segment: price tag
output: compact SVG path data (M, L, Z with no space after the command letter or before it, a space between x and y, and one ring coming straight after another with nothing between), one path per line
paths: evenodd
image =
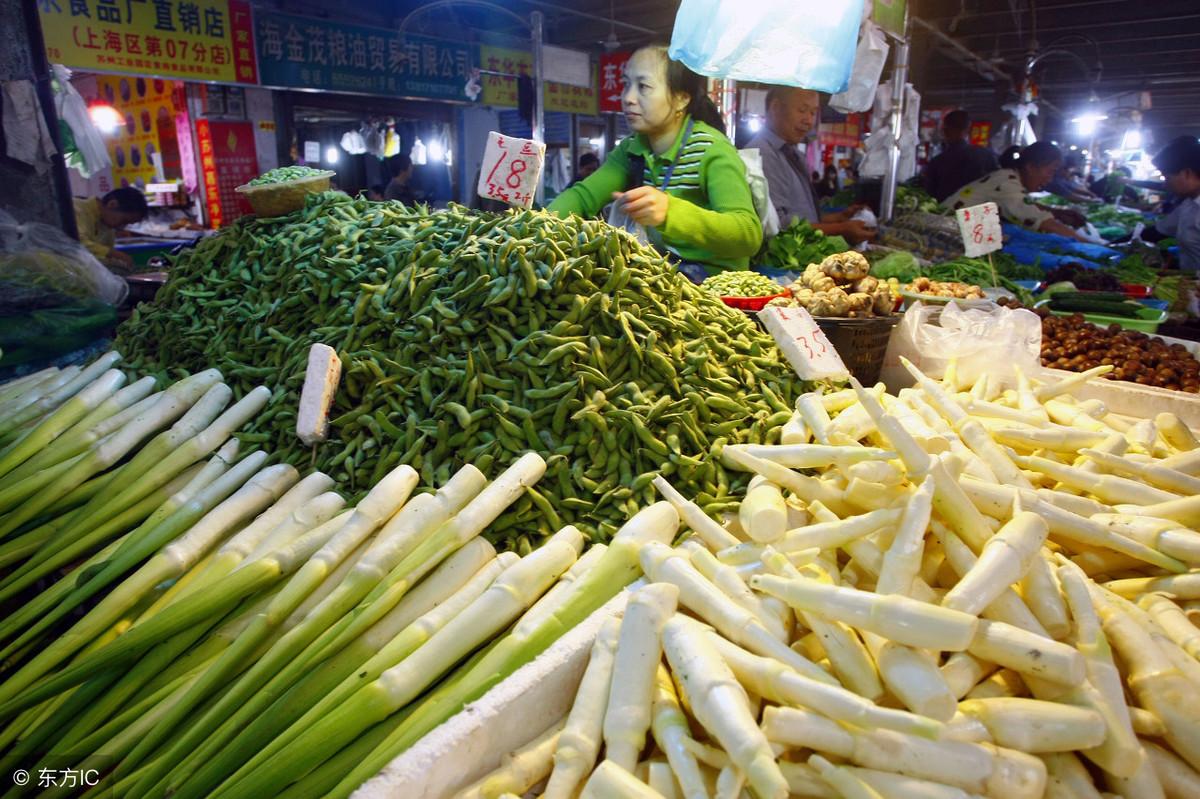
M997 205L991 201L980 205L956 210L956 215L965 250L966 257L976 257L1000 249L1003 245L1000 215Z
M806 380L829 379L847 379L850 373L826 336L805 308L767 307L757 313L759 317L799 376Z
M546 146L530 140L505 136L492 130L489 135L481 168L477 191L481 197L498 200L514 206L531 207L543 166Z

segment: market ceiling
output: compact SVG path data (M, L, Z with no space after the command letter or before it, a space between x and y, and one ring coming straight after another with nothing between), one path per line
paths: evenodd
M923 22L913 25L913 78L926 106L963 106L979 117L1004 118L999 106L1014 99L1014 88L1031 53L1054 51L1039 61L1033 74L1044 99L1045 135L1064 137L1093 94L1106 106L1128 106L1140 92L1149 92L1151 105L1143 123L1162 141L1183 133L1200 134L1200 3L1169 0L912 0L911 12ZM490 3L510 13L488 10L488 3L435 0L394 0L390 3L339 6L338 15L348 21L394 24L419 8L433 7L410 17L410 30L446 35L469 29L499 32L523 38L529 34L511 15L527 18L534 9L544 12L547 42L599 52L669 40L678 0L500 0ZM285 8L327 17L329 6L312 0L282 0Z

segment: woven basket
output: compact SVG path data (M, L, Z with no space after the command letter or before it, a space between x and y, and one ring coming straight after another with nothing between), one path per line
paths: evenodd
M852 375L865 386L875 385L879 378L893 329L903 319L901 314L885 317L853 318L817 317L815 321L829 340Z
M272 217L281 216L303 208L309 194L327 191L330 187L331 178L337 173L327 170L323 174L275 183L239 186L235 190L246 198L251 205L256 215L260 217Z

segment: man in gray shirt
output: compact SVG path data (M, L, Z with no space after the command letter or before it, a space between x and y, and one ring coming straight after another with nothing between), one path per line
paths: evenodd
M767 125L748 143L747 148L760 151L771 200L779 216L781 227L787 227L795 218L803 219L828 235L841 235L851 244L873 239L877 232L859 220L849 219L858 208L832 214L820 215L818 199L813 189L806 165L796 148L815 127L820 111L820 98L817 92L799 88L775 86L767 92Z

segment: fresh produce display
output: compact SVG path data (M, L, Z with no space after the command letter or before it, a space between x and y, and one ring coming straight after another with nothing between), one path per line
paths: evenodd
M931 262L961 257L964 250L961 236L954 218L926 212L911 212L897 215L889 224L881 226L878 239L880 244L897 249L908 251Z
M1045 280L1050 284L1065 282L1072 283L1078 290L1091 290L1117 292L1121 291L1121 280L1110 271L1084 267L1078 264L1065 264L1045 273Z
M1171 413L1131 424L1070 396L1086 376L1039 384L1019 376L1017 389L1005 392L986 375L976 387L933 381L906 362L918 385L893 396L862 388L802 398L792 437L779 446L726 446L722 458L756 474L746 503L724 527L714 523L664 482L658 483L693 531L681 544L647 543L639 557L648 584L630 593L623 615L601 627L569 713L465 792L466 797L534 792L545 797L739 796L744 788L753 797L999 797L1025 799L1062 796L1191 797L1200 789L1200 666L1193 603L1200 556L1200 441Z
M487 216L458 208L437 212L328 194L313 195L306 209L282 220L243 219L181 257L153 305L141 305L118 333L118 345L135 371L173 377L216 366L239 395L265 380L277 391L242 440L269 444L276 457L297 466L310 464L334 476L355 498L400 462L417 468L425 485L439 484L467 462L485 469L510 465L528 448L546 456L548 477L487 533L511 545L552 533L565 521L605 540L633 510L653 495L648 483L657 474L671 475L714 509L735 505L746 479L702 457L727 441L775 441L795 399L794 374L773 343L749 318L689 282L656 253L605 224L526 211ZM305 448L295 436L296 409L309 348L316 341L334 348L344 367L326 444Z
M894 279L902 283L910 282L921 274L921 266L917 258L907 251L894 251L871 263L871 275L883 281Z
M840 236L827 236L822 232L813 228L806 220L797 219L790 225L768 241L758 256L757 262L775 268L787 270L803 271L809 264L821 262L826 256L844 252L850 249L845 239Z
M770 278L755 272L743 271L726 271L710 277L703 281L701 288L718 297L757 297L770 296L782 293L783 287Z
M1119 292L1080 292L1059 289L1050 294L1048 305L1051 311L1066 311L1132 318L1138 318L1140 313L1146 307L1136 302L1128 300L1124 294Z
M546 460L529 451L492 479L470 464L420 494L418 472L406 463L390 468L352 509L320 471L304 477L287 464L269 465L266 451L241 452L232 434L264 410L267 388L257 389L227 408L234 394L216 370L201 371L157 392L152 377L126 386L113 352L85 369L47 370L0 388L0 425L9 444L0 455L0 548L6 569L0 594L12 609L1 624L0 716L6 727L3 762L32 774L70 760L73 771L100 775L99 786L58 784L57 795L116 795L145 797L277 797L290 782L311 795L346 796L397 753L531 659L639 576L638 556L645 545L673 541L680 519L669 503L655 503L635 514L609 542L584 551L585 536L568 524L524 557L497 551L479 534L548 477Z
M925 277L919 277L903 288L911 293L925 296L958 299L986 299L982 289L977 285L971 285L959 282L949 282L935 281Z
M934 197L918 187L912 186L897 186L894 206L897 214L919 212L945 216L949 211L943 208Z
M1138 331L1124 329L1114 324L1104 328L1086 321L1081 313L1064 316L1054 316L1039 308L1042 319L1041 359L1044 366L1079 372L1101 368L1109 368L1106 377L1192 393L1200 393L1200 363L1181 343L1168 344L1161 339Z
M328 170L317 169L305 166L286 166L270 170L249 181L247 185L252 186L261 186L308 178L325 176L329 174Z
M799 279L790 286L794 304L804 308L817 317L836 317L859 318L890 314L894 304L892 293L887 283L869 275L870 265L862 254L851 251L828 256L818 264L810 264Z
M1035 280L1040 281L1045 279L1045 270L1035 264L1024 264L1008 253L998 251L990 254L992 263L998 275L1013 281L1022 280Z

